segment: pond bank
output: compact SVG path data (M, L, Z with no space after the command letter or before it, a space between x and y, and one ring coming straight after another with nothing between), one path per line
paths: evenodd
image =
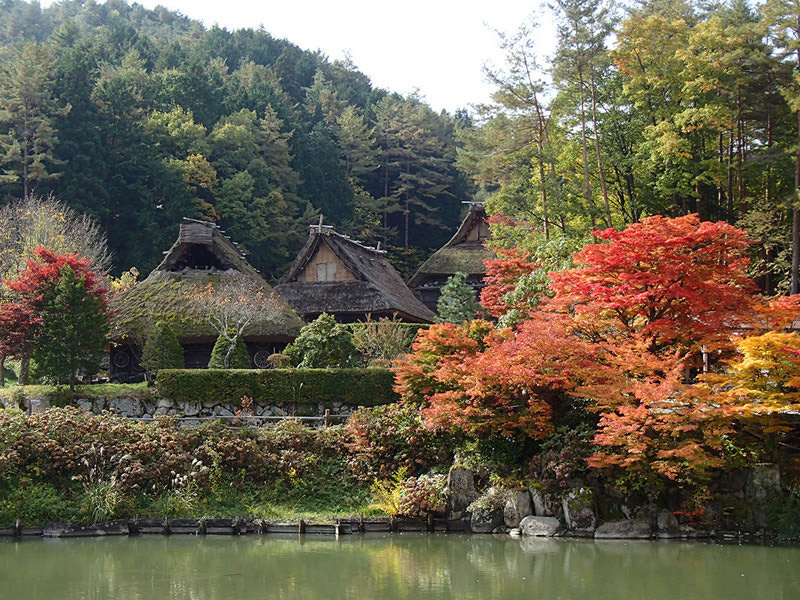
M0 528L0 538L77 538L150 535L262 535L273 534L328 535L336 536L369 533L464 533L481 535L471 529L469 521L438 518L421 519L399 518L341 518L332 523L308 523L304 520L291 523L271 522L264 519L237 518L196 519L178 518L148 519L123 519L88 525L49 521L39 527L24 526L19 520L13 527ZM720 532L683 528L675 534L665 535L663 531L647 529L645 534L637 525L640 521L629 520L602 524L592 535L557 527L550 531L526 532L525 527L493 532L493 536L506 533L514 537L558 537L582 539L591 538L599 540L668 540L687 541L708 540L720 542L761 543L778 541L777 536L761 532L728 531Z

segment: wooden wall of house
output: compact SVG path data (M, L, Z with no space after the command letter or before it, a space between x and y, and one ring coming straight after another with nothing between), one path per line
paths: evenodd
M310 282L331 281L336 282L357 280L356 276L352 273L332 250L327 245L323 243L319 247L316 253L296 279L301 282Z
M481 219L470 228L465 237L465 242L482 242L490 237L490 232L488 224Z

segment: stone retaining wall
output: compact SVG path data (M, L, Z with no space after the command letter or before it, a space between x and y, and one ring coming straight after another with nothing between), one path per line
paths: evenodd
M227 418L234 417L239 408L228 404L216 402L180 402L165 398L124 396L111 398L89 398L77 399L71 403L83 410L97 414L108 411L123 417L148 419L158 416L168 415L182 417L208 418L213 417ZM357 407L335 402L328 404L297 404L293 403L253 405L253 415L257 417L285 417L289 416L310 417L324 417L327 410L329 416L343 419L352 413ZM49 398L45 397L26 398L25 409L31 412L42 412L50 406Z

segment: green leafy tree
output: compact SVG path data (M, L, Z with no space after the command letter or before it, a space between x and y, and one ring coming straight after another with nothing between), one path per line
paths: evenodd
M293 366L300 368L344 368L356 366L358 362L357 357L358 353L355 346L353 335L345 326L337 323L331 315L324 313L315 320L304 327L293 343L288 346L284 352L292 361Z
M800 196L800 2L796 0L771 0L763 6L764 21L770 30L775 48L786 62L792 65L792 79L783 91L788 104L796 116L795 166L794 195L792 206L792 253L790 294L800 293L800 207L798 207L798 196Z
M223 336L219 336L213 348L208 368L215 369L247 369L251 368L251 361L244 340L239 336L235 336L235 340L232 344L230 340Z
M448 278L441 290L441 294L437 304L437 310L439 317L438 321L458 324L474 319L479 308L475 289L467 283L467 277L465 273L459 272Z
M181 369L185 367L183 350L176 335L168 323L164 321L157 321L145 341L142 351L141 363L147 370L150 377L155 377L160 369Z

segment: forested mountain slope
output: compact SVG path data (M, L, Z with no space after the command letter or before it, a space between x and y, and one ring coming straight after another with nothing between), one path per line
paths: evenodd
M266 30L209 28L164 8L151 10L120 0L103 2L67 0L44 10L21 0L0 2L0 201L5 202L27 193L53 194L76 209L96 217L107 232L117 271L134 266L145 272L154 266L175 235L183 215L218 222L268 277L278 278L306 239L309 224L320 219L366 242L396 245L398 260L419 257L447 240L458 223L469 186L455 168L456 132L467 120L433 112L423 101L373 88L368 78L347 62L335 61L270 36Z

